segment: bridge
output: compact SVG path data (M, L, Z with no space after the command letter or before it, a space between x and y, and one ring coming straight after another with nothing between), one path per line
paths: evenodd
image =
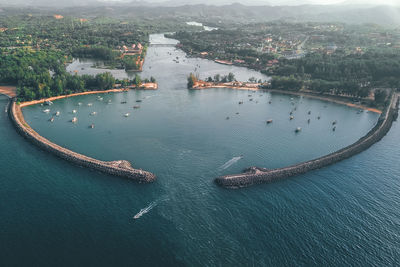
M17 95L17 90L15 86L0 86L0 94L2 94L8 96L10 98L16 97Z
M156 44L150 44L150 47L176 47L176 44L160 44L154 43Z

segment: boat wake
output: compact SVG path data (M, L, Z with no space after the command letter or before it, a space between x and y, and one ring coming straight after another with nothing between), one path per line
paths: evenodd
M160 201L164 201L168 199L167 198L163 198L165 199L161 199L156 201L151 202L148 206L140 210L133 218L134 220L135 218L135 220L140 218L141 217L145 214L149 212L155 207L157 206Z
M220 165L219 170L224 170L228 168L237 162L244 157L241 155L242 156L234 157L221 166Z
M143 216L143 215L147 213L157 205L157 202L151 202L148 206L142 209L132 218L137 219L138 219Z

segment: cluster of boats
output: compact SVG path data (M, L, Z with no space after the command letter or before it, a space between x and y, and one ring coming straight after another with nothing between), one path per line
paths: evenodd
M54 122L56 117L60 116L61 112L60 111L56 111L53 116L49 119L50 122ZM40 105L45 106L49 106L53 104L54 103L50 101L46 101ZM75 116L69 121L73 123L75 123L74 124L78 122L78 118ZM42 111L45 113L49 113L52 111L48 108L47 108ZM96 116L97 112L96 111L92 111L89 116ZM95 124L91 123L88 128L93 129L95 128ZM97 98L98 101L104 101L103 97L99 96ZM123 114L124 117L130 117L130 112ZM139 105L135 105L131 108L135 109L139 109L140 107ZM74 109L70 112L73 114L77 114L77 111L78 110ZM94 103L88 103L87 105L88 107L92 107ZM121 101L121 104L125 104L128 102L126 101ZM107 103L111 105L111 100L108 100ZM143 101L141 100L137 100L135 101L139 103ZM80 103L79 101L78 106L82 106L82 105L81 101Z
M295 104L294 98L290 98L290 102L294 107L289 113L289 120L294 120L295 118L293 114L297 110L297 106L295 106L296 103ZM337 122L336 120L332 122L332 131L334 131L336 130L336 126ZM293 130L297 133L298 133L302 131L302 127L298 127ZM267 121L266 119L266 124L271 124L273 123L273 119L268 119ZM249 94L248 97L249 97L249 101L252 101L253 99L251 94ZM308 124L310 124L312 119L308 118L307 121ZM240 105L244 104L244 101L239 101L238 104ZM309 115L313 114L312 113L310 109L307 113ZM320 120L321 118L320 114L319 116L318 114L317 119ZM270 104L273 102L271 100L267 102ZM226 120L229 120L230 118L231 117L226 117ZM356 113L360 113L362 112L361 110ZM325 108L328 106L324 106ZM238 112L235 114L239 114ZM261 94L260 97L262 96Z

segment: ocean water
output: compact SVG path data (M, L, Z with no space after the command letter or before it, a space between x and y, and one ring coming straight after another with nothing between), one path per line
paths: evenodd
M270 168L281 167L317 157L349 145L369 131L377 121L378 114L363 112L359 115L356 109L312 99L266 93L217 89L190 92L186 88L186 77L196 66L201 77L232 71L242 79L253 77L268 79L250 70L220 65L205 60L184 58L184 54L171 47L150 47L142 75L154 75L160 84L158 91L136 91L104 95L102 102L94 95L54 101L50 114L44 113L41 105L24 108L25 119L34 129L50 140L78 152L104 160L127 159L136 167L154 172L158 178L154 184L141 184L78 167L40 150L17 134L4 111L8 99L0 96L0 262L2 266L57 266L86 265L109 266L238 266L293 265L380 266L395 265L400 257L399 161L400 153L398 139L400 128L397 121L386 137L366 151L340 163L302 175L277 182L238 190L229 190L215 186L213 179L219 175L239 172L252 165ZM62 114L52 123L47 120L57 111ZM82 69L77 61L78 71L97 72L88 66ZM332 120L338 120L336 131L332 131ZM289 121L289 112L295 108L294 119ZM152 40L167 41L157 34ZM79 119L75 125L69 121L75 116ZM295 127L302 127L302 132L295 134ZM274 119L272 124L265 124L266 119ZM179 64L172 61L177 55L180 60ZM96 124L94 130L87 127L92 123Z

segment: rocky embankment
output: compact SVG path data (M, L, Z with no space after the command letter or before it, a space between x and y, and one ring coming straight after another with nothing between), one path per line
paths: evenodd
M145 183L152 182L157 178L153 173L133 168L129 162L124 160L108 162L97 160L72 151L53 143L41 136L36 132L25 122L21 108L13 99L9 107L9 115L16 128L23 136L42 149L52 153L59 157L81 166L97 170L104 173L118 176L132 179L136 181Z
M235 188L246 187L254 184L269 183L281 179L301 174L333 164L357 154L367 149L375 143L382 139L390 129L393 122L397 119L399 102L399 96L393 93L390 104L387 108L381 115L375 127L369 131L366 135L353 144L328 155L312 160L291 166L277 169L268 169L256 167L251 167L247 169L241 174L229 175L218 177L214 180L217 184L228 188Z

